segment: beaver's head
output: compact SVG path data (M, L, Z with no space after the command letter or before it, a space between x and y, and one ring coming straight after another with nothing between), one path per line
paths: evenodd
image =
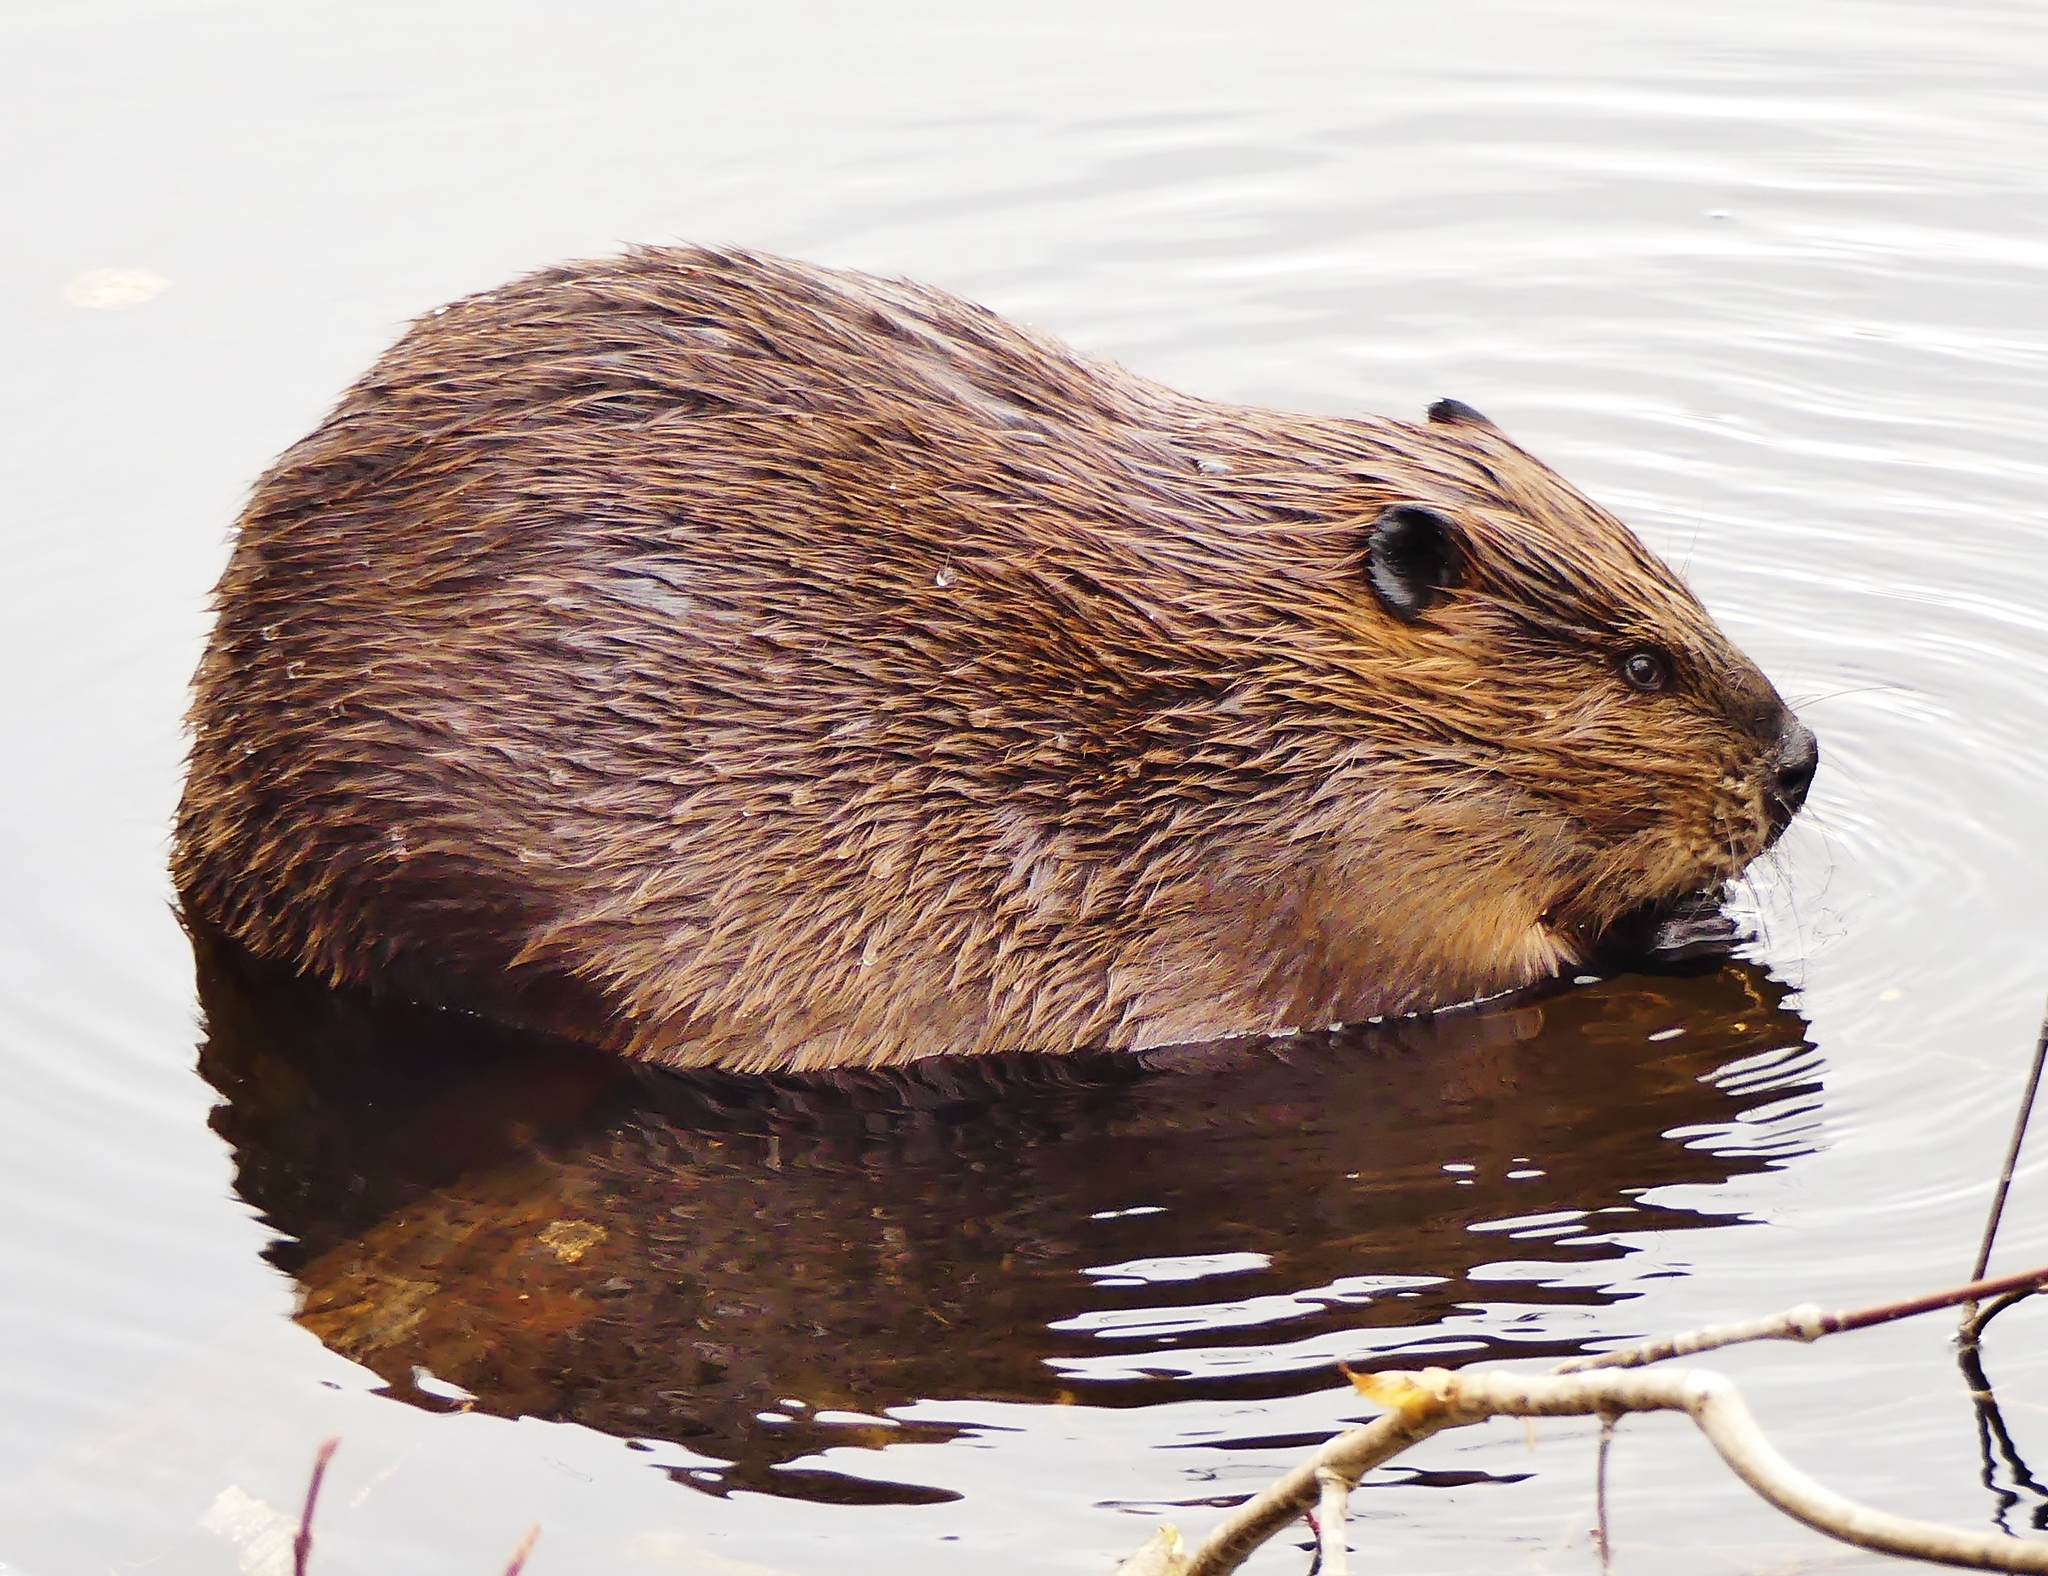
M1354 536L1340 570L1351 582L1317 586L1317 659L1336 730L1358 741L1302 831L1327 833L1359 850L1343 873L1355 899L1350 917L1397 954L1416 937L1417 956L1392 973L1461 981L1474 993L1511 986L1606 953L1681 955L1714 937L1724 887L1778 838L1806 797L1818 760L1816 740L1674 574L1619 523L1458 401L1433 405L1426 428L1389 424L1397 437L1352 476Z

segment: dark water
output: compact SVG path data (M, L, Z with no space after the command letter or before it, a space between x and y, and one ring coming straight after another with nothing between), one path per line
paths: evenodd
M7 226L0 240L8 571L0 580L9 827L0 856L0 1571L288 1571L279 1532L320 1438L340 1434L315 1572L491 1570L537 1519L535 1571L1105 1570L1164 1513L1194 1532L1359 1411L1335 1364L1550 1360L1594 1342L1814 1301L1848 1306L1953 1282L1967 1269L2048 975L2048 535L2048 16L2029 6L1191 5L948 7L14 2L0 11ZM1033 1061L834 1081L647 1080L574 1052L316 993L206 946L197 975L161 874L182 692L240 492L417 310L557 257L676 237L734 242L933 280L1204 395L1408 415L1446 392L1469 400L1640 527L1819 729L1825 761L1810 809L1743 899L1759 937L1747 960L1701 974L1607 979L1428 1023L1146 1063ZM1913 1514L2025 1528L2043 1502L2004 1461L1984 1483L1974 1419L1939 1320L1724 1358L1789 1456L1838 1488ZM1361 1494L1360 1547L1401 1570L1590 1570L1590 1431L1496 1426L1440 1437ZM1614 1475L1624 1569L1805 1570L1838 1557L1733 1486L1682 1424L1627 1426ZM2048 1471L2048 1311L2008 1314L1986 1353L2019 1457ZM2041 1160L2018 1184L2000 1264L2048 1260ZM1305 1570L1291 1546L1255 1568Z

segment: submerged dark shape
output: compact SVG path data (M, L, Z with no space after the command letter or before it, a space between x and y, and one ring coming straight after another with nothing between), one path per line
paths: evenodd
M189 909L253 950L333 984L365 986L676 1065L758 1070L897 1064L936 1054L1111 1051L1325 1027L1503 993L1590 959L1623 916L1669 911L1737 875L1780 831L1812 780L1813 739L1675 576L1622 525L1458 401L1439 401L1426 422L1305 416L1192 399L927 288L742 253L660 248L539 273L425 316L256 487L217 595L218 622L198 675L174 873Z
M1721 891L1705 891L1687 895L1673 902L1646 904L1622 916L1601 936L1591 961L1597 966L1667 968L1715 962L1726 957L1743 936L1739 924L1727 911Z
M649 1070L449 1013L329 991L200 934L204 1073L226 1097L214 1124L234 1148L239 1190L283 1236L270 1255L298 1281L302 1325L421 1405L415 1369L471 1392L483 1412L576 1422L630 1439L674 1442L730 1465L688 1482L813 1496L932 1495L780 1470L825 1446L945 1436L945 1428L891 1427L884 1413L919 1399L1085 1400L1100 1405L1282 1397L1339 1384L1328 1360L1206 1361L1201 1353L1326 1338L1337 1355L1408 1352L1432 1362L1557 1353L1633 1327L1570 1320L1568 1339L1497 1341L1464 1320L1448 1354L1440 1324L1479 1303L1527 1308L1610 1302L1579 1273L1506 1282L1472 1271L1505 1258L1573 1265L1625 1259L1630 1250L1598 1233L1710 1223L1635 1196L1668 1183L1713 1183L1799 1149L1799 1132L1734 1122L1746 1104L1810 1083L1814 1066L1782 988L1748 965L1664 978L1626 977L1546 997L1325 1036L1120 1056L941 1058L894 1070L755 1076ZM1505 1218L1602 1209L1582 1244L1518 1240L1472 1227ZM1222 1280L1149 1280L1114 1267L1226 1250L1248 1266ZM1202 1315L1203 1304L1271 1300L1250 1327ZM1741 1057L1753 1065L1727 1089L1714 1074ZM1717 1124L1747 1135L1716 1155ZM817 1421L829 1409L876 1421Z

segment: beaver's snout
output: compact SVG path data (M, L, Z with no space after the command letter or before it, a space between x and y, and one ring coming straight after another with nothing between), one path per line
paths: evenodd
M1788 713L1771 760L1771 777L1766 794L1772 841L1781 834L1804 802L1812 784L1818 765L1817 739L1812 730Z

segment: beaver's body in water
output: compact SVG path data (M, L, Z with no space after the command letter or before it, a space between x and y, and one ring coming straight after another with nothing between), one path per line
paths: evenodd
M890 1063L936 1053L1151 1047L1416 1011L1532 983L1740 873L1796 811L1815 767L1813 739L1671 573L1620 524L1455 401L1420 423L1311 417L1205 402L1076 355L941 292L735 252L647 250L538 274L425 317L255 489L218 594L219 621L199 673L174 873L190 912L254 950L312 973L601 1043L662 1063L754 1069Z

